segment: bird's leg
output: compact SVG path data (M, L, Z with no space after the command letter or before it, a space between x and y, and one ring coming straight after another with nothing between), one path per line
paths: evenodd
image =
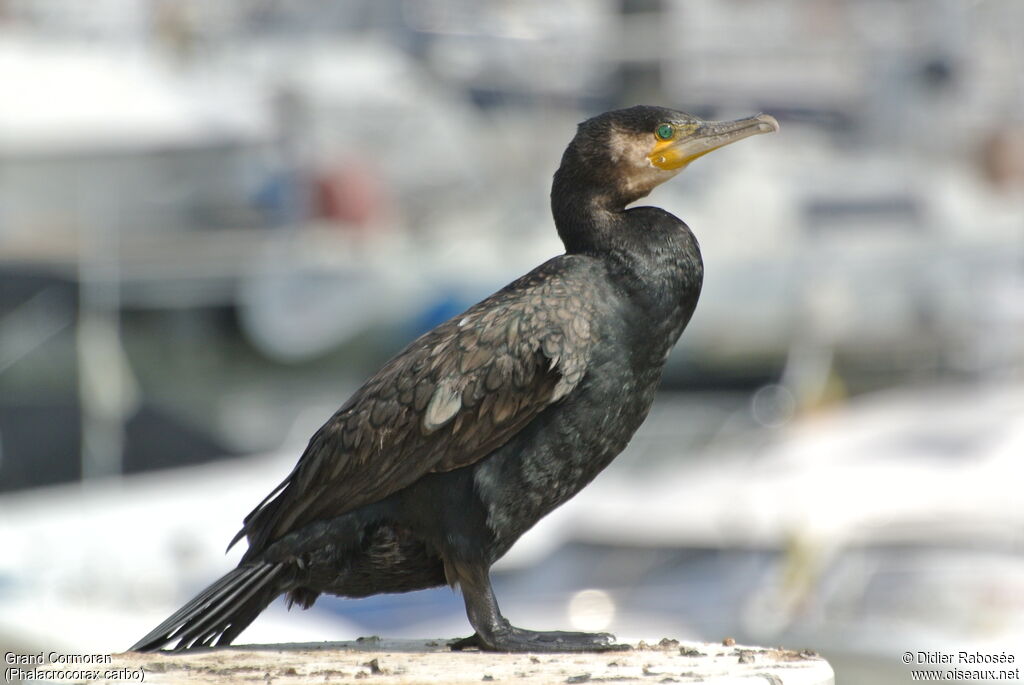
M514 627L501 614L490 581L487 566L481 565L460 565L458 574L469 620L476 632L473 636L450 643L451 650L460 650L474 647L486 651L515 652L584 652L622 650L629 649L628 645L615 644L613 635L606 633L596 633L549 631L532 631Z

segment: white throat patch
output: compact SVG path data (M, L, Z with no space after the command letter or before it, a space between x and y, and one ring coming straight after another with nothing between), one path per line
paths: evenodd
M654 166L647 157L653 145L653 135L645 136L627 132L614 128L609 135L609 149L611 158L624 182L623 186L630 195L645 196L655 187L674 177L682 169L664 170Z

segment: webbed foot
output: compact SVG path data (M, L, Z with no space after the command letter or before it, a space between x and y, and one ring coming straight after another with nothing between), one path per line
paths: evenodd
M616 644L613 634L557 631L532 631L509 626L498 631L485 640L477 633L469 637L450 642L449 646L454 652L476 647L482 651L511 652L532 652L545 653L624 651L632 648L627 644Z

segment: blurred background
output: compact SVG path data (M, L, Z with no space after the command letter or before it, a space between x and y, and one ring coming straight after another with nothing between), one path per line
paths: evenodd
M819 650L834 663L840 682L907 682L902 651L1018 646L1024 641L1024 142L1024 4L1015 0L491 0L221 0L0 0L0 648L24 650L120 651L237 561L222 551L244 516L288 471L310 435L370 373L408 341L561 250L547 209L550 178L577 122L603 110L640 103L666 105L716 119L773 113L782 131L705 157L649 199L686 220L702 243L707 279L696 315L668 364L662 396L630 447L594 484L531 531L498 567L495 587L512 622L529 627L611 630L626 638L735 639ZM307 613L273 606L239 639L239 643L468 634L460 597L444 589L355 601L324 597Z

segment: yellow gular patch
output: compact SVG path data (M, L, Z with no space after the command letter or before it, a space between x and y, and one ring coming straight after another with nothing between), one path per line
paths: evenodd
M647 156L648 159L653 166L663 170L678 170L684 167L690 161L682 154L680 149L673 147L675 141L670 140L657 142Z
M657 168L670 171L681 169L700 155L686 155L679 145L680 140L690 136L697 130L697 126L692 124L674 124L674 137L666 141L657 139L647 156L650 163Z

